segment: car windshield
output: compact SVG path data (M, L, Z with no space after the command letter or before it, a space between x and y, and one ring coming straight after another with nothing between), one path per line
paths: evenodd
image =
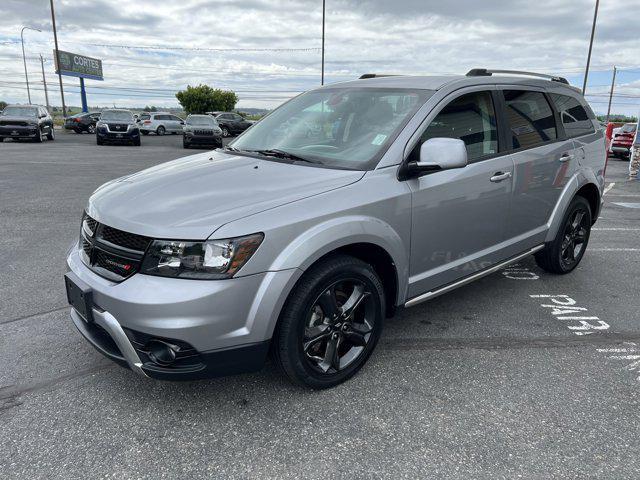
M27 117L36 118L38 113L37 108L29 107L12 106L8 106L3 110L2 115L4 116Z
M621 132L624 133L632 133L636 131L637 124L625 124L622 128Z
M125 111L110 111L108 110L101 113L101 121L115 121L128 122L133 121L133 116L131 112Z
M283 158L284 152L293 160L306 160L332 167L364 170L373 168L400 131L417 110L434 92L427 90L361 87L353 88L326 88L315 90L299 96L286 103L254 125L229 145L234 149L241 151L265 152Z
M210 126L214 126L217 123L213 117L206 115L200 115L198 116L188 116L185 122L189 125Z

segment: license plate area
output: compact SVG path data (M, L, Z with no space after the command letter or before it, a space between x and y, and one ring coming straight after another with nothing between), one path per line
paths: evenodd
M68 302L86 322L93 322L92 309L93 305L92 292L91 288L70 271L69 273L65 274L65 284Z

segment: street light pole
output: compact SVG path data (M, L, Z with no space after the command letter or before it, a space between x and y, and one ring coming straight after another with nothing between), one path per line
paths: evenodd
M325 24L326 0L323 0L322 7L323 8L322 13L322 50L321 81L321 85L324 85L324 81L325 59Z
M587 83L589 71L591 57L596 25L599 5L599 0L596 0L596 2L593 22L592 26L588 56L585 73L583 87L582 92L583 96L586 92Z
M66 110L62 80L62 76L60 72L60 68L58 64L58 46L57 33L55 19L54 7L53 0L50 0L51 13L52 21L52 25L54 37L55 51L54 59L58 73L59 82L62 104L63 113L63 117L66 117Z
M31 101L29 85L28 74L27 69L25 52L24 45L24 38L23 34L25 29L41 32L41 30L34 28L26 26L24 26L21 30L21 39L23 59L24 69L27 89L28 97L28 102L31 106Z
M615 66L614 66L612 83L610 93L609 99L608 108L606 119L606 120L607 125L609 122L610 114L611 110L612 100L614 89L617 71L617 67Z
M47 111L51 113L48 95L47 86L44 67L44 60L41 54L40 53L40 58L41 64L44 89L46 104Z

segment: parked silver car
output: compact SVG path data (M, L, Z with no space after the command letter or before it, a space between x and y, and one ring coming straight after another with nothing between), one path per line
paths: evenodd
M153 112L151 113L142 113L137 120L140 128L140 132L144 135L151 133L154 133L158 135L163 135L167 133L175 134L180 133L181 135L183 131L184 119L166 112Z
M224 149L190 156L111 181L94 192L83 214L79 241L68 251L66 285L74 325L102 354L140 374L161 379L191 379L256 370L262 366L269 350L290 380L314 388L332 387L354 375L371 355L381 334L384 320L398 309L421 303L534 254L541 268L559 274L571 272L584 256L591 228L601 209L605 163L604 136L582 94L561 78L544 79L474 69L466 76L428 77L377 77L369 74L360 80L326 86L297 97L278 108ZM295 118L316 126L303 136L289 124Z

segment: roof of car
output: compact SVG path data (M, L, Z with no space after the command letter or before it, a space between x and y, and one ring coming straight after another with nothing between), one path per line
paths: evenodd
M547 80L534 77L514 75L501 75L483 76L449 75L443 76L404 76L399 75L377 76L326 85L321 88L330 88L338 86L343 87L406 88L433 90L438 90L446 86L457 84L461 87L468 85L479 85L512 84L534 86L549 88L550 86L554 87L567 88L576 91L575 87L556 81Z

